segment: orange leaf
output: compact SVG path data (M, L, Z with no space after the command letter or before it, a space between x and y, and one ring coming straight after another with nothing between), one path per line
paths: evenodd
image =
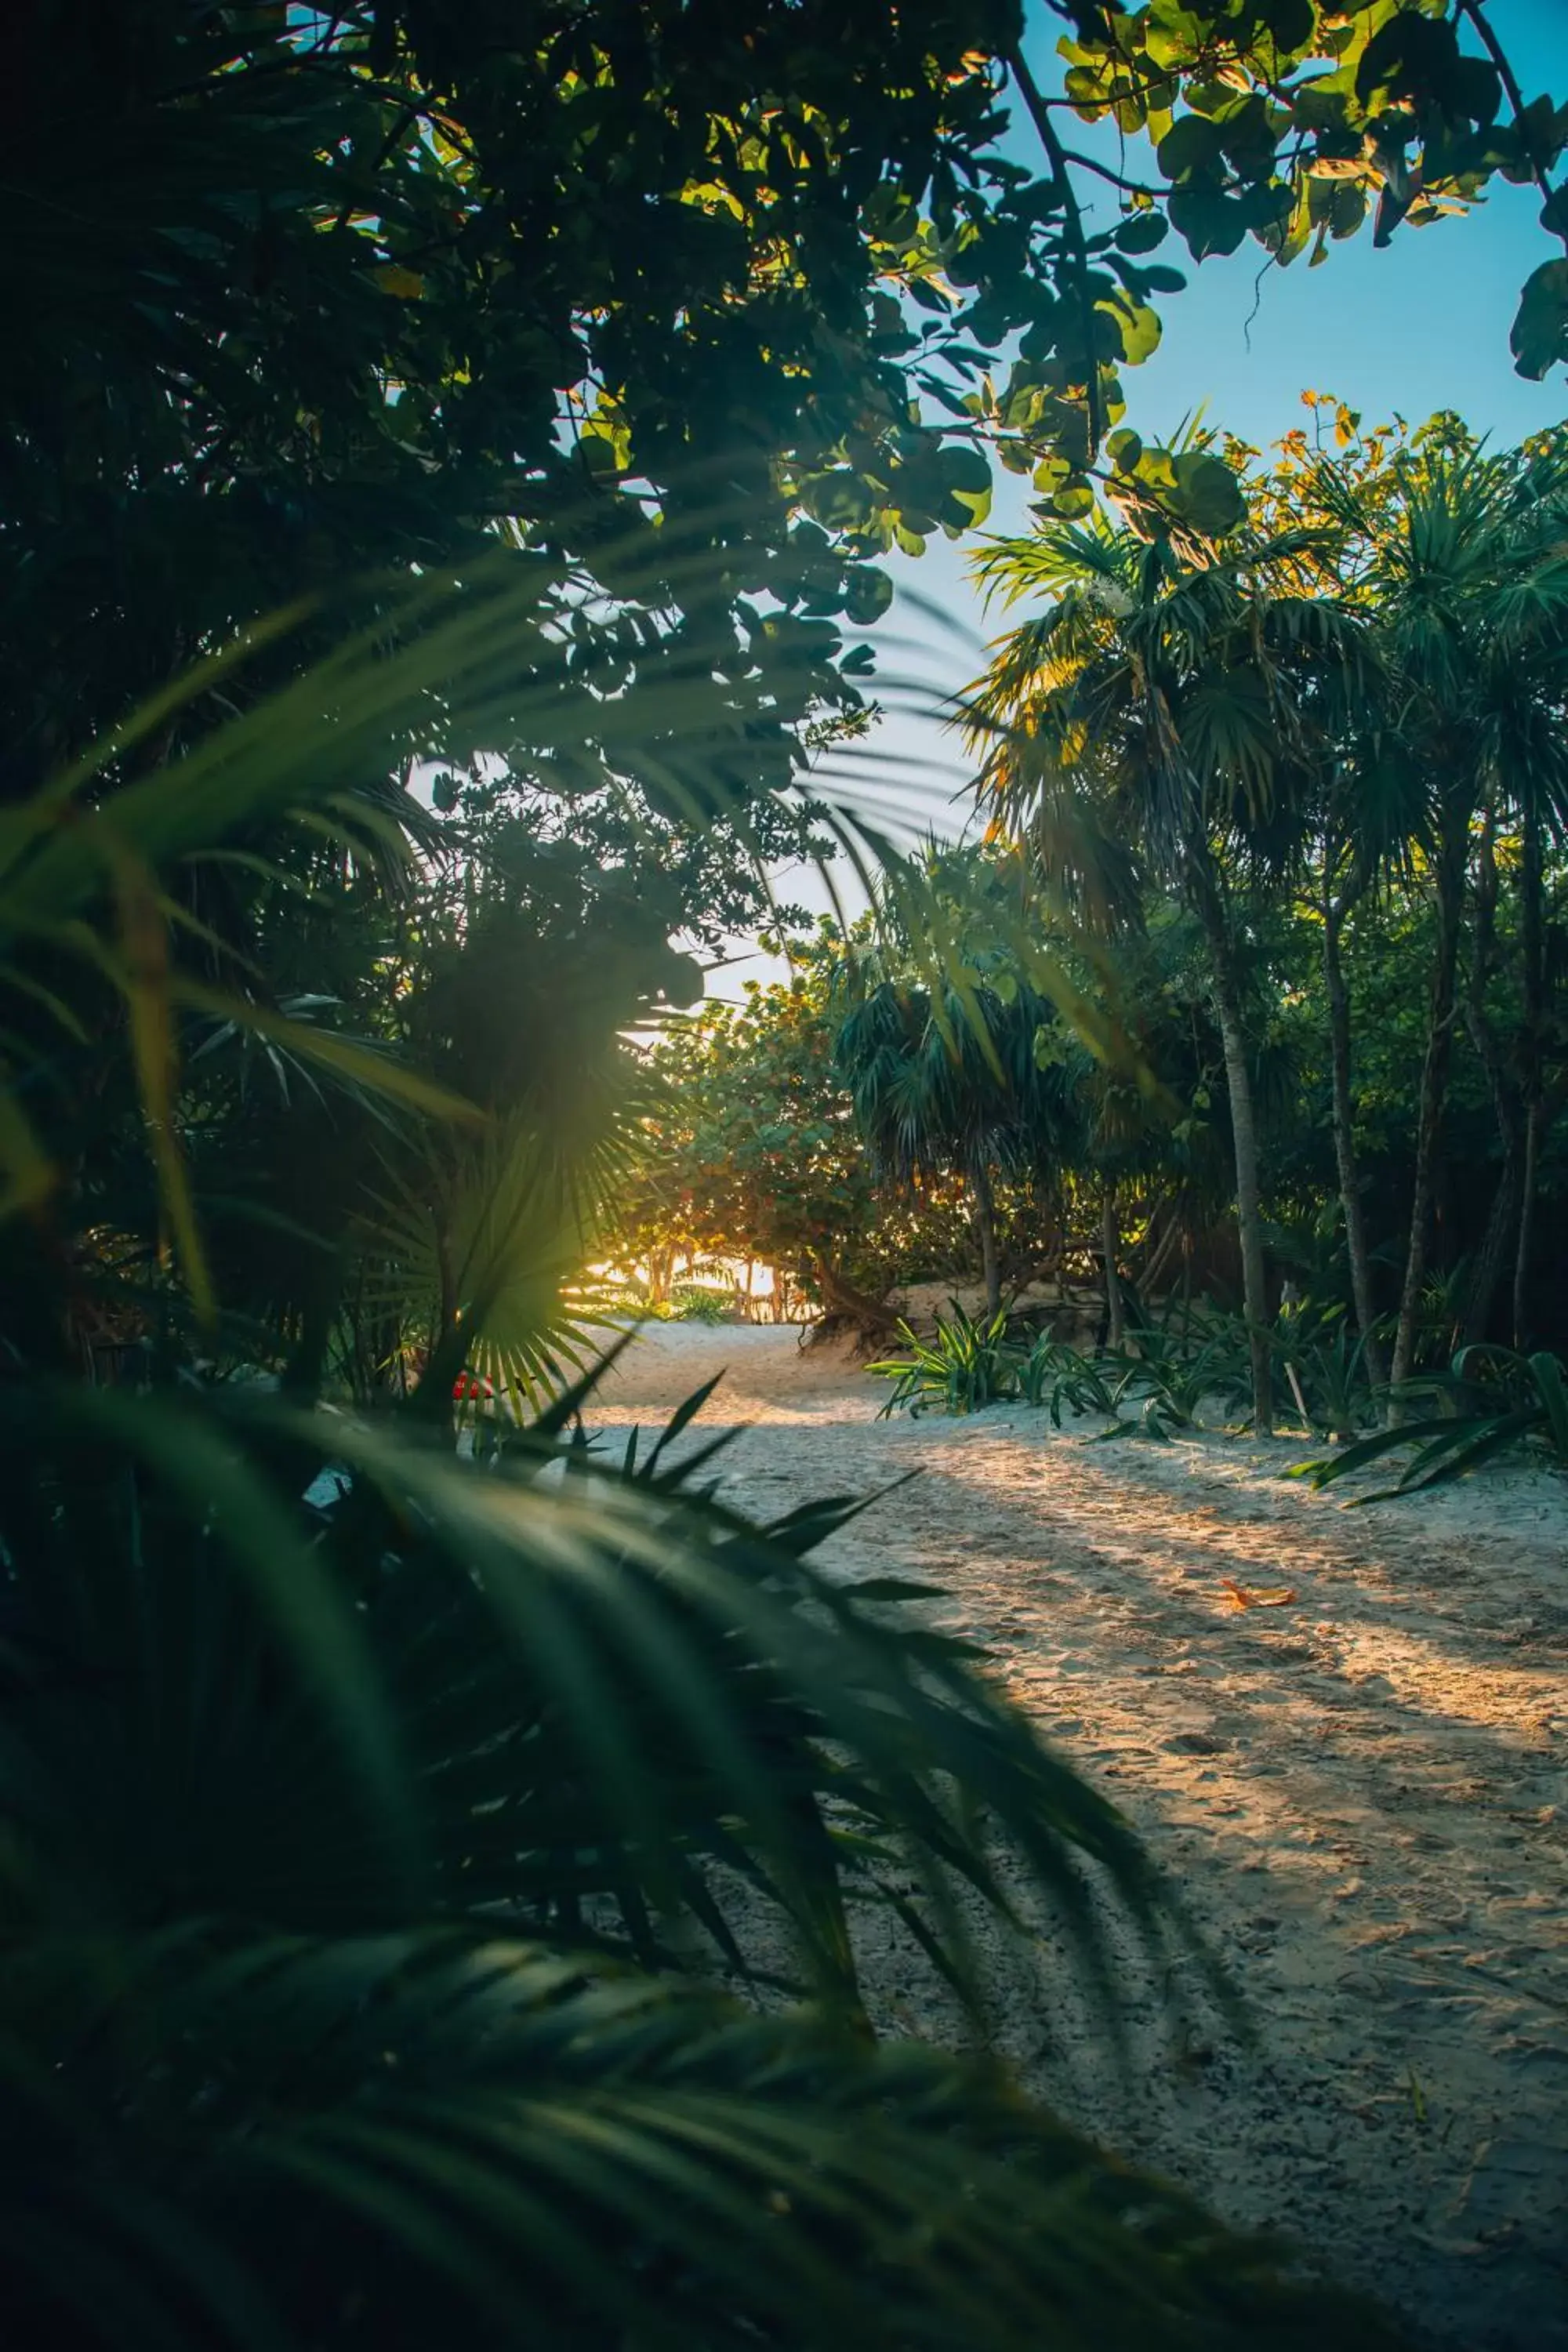
M1289 1587L1250 1587L1241 1585L1227 1578L1221 1578L1221 1584L1231 1597L1231 1604L1237 1611L1245 1611L1256 1607L1275 1607L1288 1605L1296 1601L1298 1595L1296 1589Z

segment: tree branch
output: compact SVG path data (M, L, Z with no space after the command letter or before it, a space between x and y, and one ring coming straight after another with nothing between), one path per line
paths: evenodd
M1513 111L1516 125L1522 125L1527 110L1521 89L1510 60L1484 11L1483 0L1458 0L1458 13L1469 20L1498 72ZM1555 193L1545 169L1526 146L1532 176L1544 202L1549 203ZM1554 232L1568 249L1568 223Z
M1097 176L1123 192L1158 201L1171 194L1171 185L1163 183L1156 186L1131 179L1109 166L1078 151L1063 149L1062 153L1065 163L1077 166Z
M1016 47L1007 53L1005 62L1030 116L1051 166L1053 181L1063 199L1064 232L1076 270L1078 297L1086 352L1086 395L1091 458L1097 453L1102 430L1100 398L1099 364L1095 351L1092 295L1089 284L1089 261L1081 208L1072 185L1068 161L1041 95Z

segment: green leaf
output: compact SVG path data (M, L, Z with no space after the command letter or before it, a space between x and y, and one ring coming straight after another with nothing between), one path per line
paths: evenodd
M1293 52L1310 42L1316 28L1317 19L1313 0L1252 0L1251 13L1256 22L1268 29L1277 47L1281 51Z
M423 276L401 265L386 263L370 272L374 281L383 292L403 300L414 300L421 298L425 290L426 281Z
M969 444L949 443L942 446L937 457L937 468L943 486L951 491L967 496L976 497L990 490L992 478L989 464L984 452Z
M1239 528L1246 519L1246 499L1236 473L1221 459L1207 452L1185 452L1173 460L1174 500L1183 520L1209 538L1220 538Z
M1530 1367L1542 1403L1546 1430L1552 1447L1564 1464L1568 1465L1568 1387L1562 1362L1548 1351L1539 1351L1530 1356Z
M1127 365L1140 365L1151 356L1160 342L1162 331L1160 319L1152 310L1135 301L1123 291L1112 301L1098 306L1101 313L1111 318L1115 324L1120 341L1120 357Z
M1172 224L1184 238L1196 261L1215 256L1230 256L1239 249L1247 234L1249 223L1245 204L1211 189L1178 187L1167 202Z
M846 573L844 611L847 618L857 626L869 626L886 613L893 600L893 583L888 572L874 565L854 565Z
M1223 170L1224 157L1221 127L1201 115L1189 113L1180 118L1159 143L1156 154L1161 173L1170 181L1179 182L1199 173L1215 174Z
M1168 224L1163 213L1156 207L1128 214L1120 223L1114 234L1116 245L1122 252L1135 256L1150 253L1163 243L1168 233Z
M327 1719L377 1806L389 1833L411 1865L415 1848L405 1744L384 1681L375 1672L363 1621L323 1558L300 1534L289 1502L262 1462L248 1456L216 1419L195 1405L79 1386L56 1402L63 1426L81 1423L129 1456L146 1462L198 1520L206 1518L251 1587L259 1604L322 1701Z
M1568 257L1542 264L1527 278L1510 335L1517 373L1531 380L1542 380L1559 362L1568 362Z
M1050 503L1055 513L1065 520L1080 520L1092 512L1096 501L1093 484L1086 477L1070 476L1051 495Z

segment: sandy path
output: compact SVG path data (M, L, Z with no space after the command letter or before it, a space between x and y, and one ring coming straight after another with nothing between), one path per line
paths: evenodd
M1209 1439L1100 1447L1051 1433L1043 1413L1007 1408L965 1421L876 1422L882 1386L787 1330L676 1326L639 1339L610 1380L597 1421L653 1421L721 1368L730 1370L704 1423L752 1422L729 1457L728 1495L767 1515L822 1492L865 1492L917 1465L921 1472L838 1538L826 1559L905 1567L947 1588L940 1617L986 1643L1001 1676L1058 1745L1130 1813L1228 1965L1260 2029L1255 2052L1205 2033L1177 2053L1158 2033L1158 1989L1134 1997L1147 2071L1131 2096L1112 2089L1045 1952L1010 1984L1004 2042L1026 2074L1107 2140L1155 2162L1238 2222L1288 2229L1349 2278L1388 2294L1444 2341L1490 2352L1564 2352L1568 2345L1568 1489L1544 1475L1494 1471L1437 1498L1348 1512L1277 1475L1302 1448ZM1294 1606L1237 1612L1222 1579L1296 1588ZM889 2014L908 2023L921 1990L902 1960L878 1988Z

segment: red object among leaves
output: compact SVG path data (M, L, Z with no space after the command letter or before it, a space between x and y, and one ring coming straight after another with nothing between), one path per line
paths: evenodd
M489 1380L464 1371L455 1381L452 1393L455 1402L492 1401L494 1396L493 1385Z

